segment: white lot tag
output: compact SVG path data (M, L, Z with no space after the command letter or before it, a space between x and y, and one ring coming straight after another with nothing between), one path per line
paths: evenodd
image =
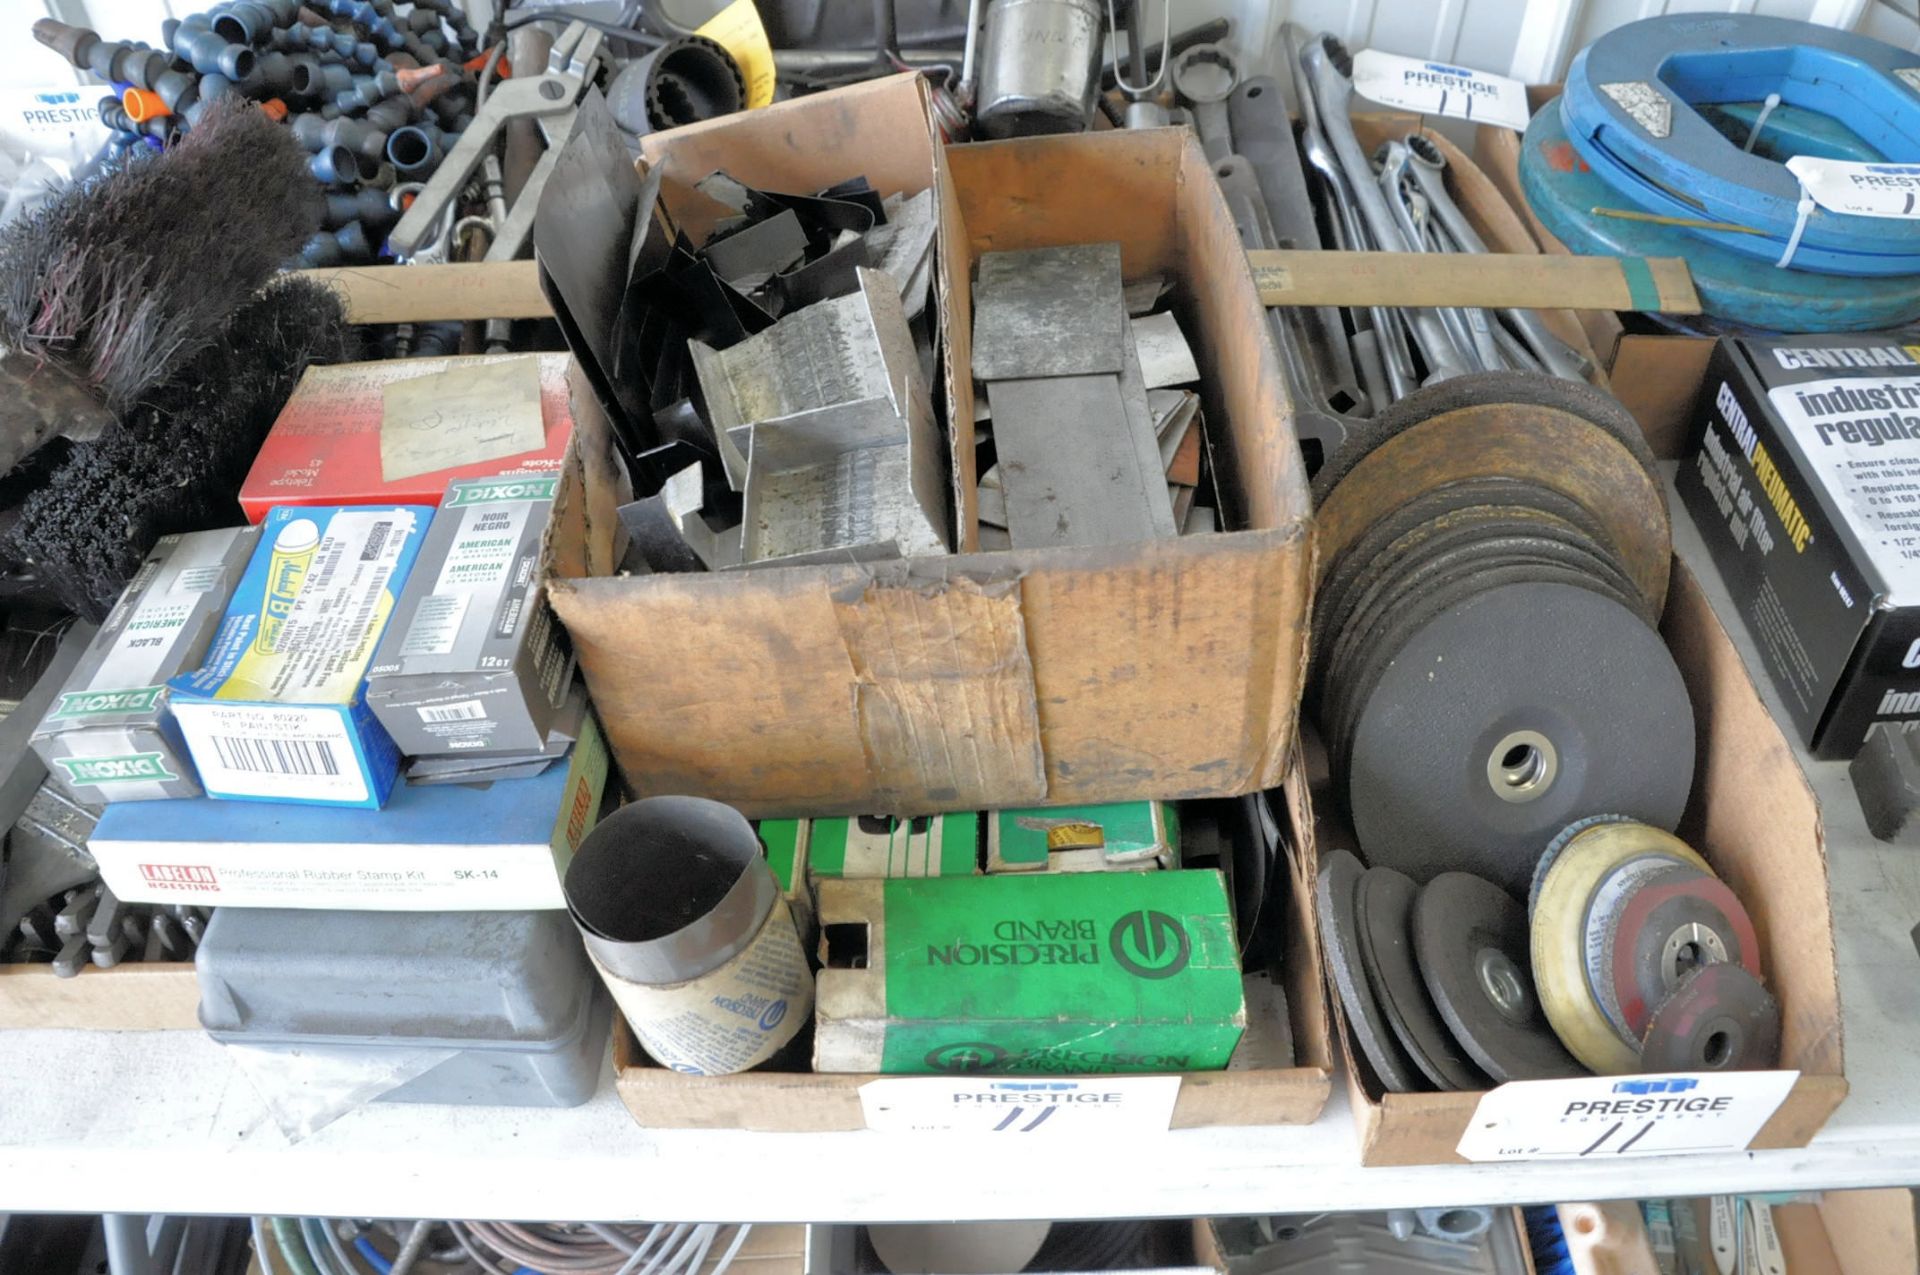
M1837 213L1876 217L1908 219L1920 218L1920 165L1834 160L1801 155L1789 159L1785 165L1800 181L1805 191L1819 207Z
M1375 102L1424 115L1436 115L1501 125L1524 132L1531 116L1523 83L1510 78L1367 48L1354 55L1353 81L1355 92Z
M1180 1084L1179 1076L1019 1078L942 1078L924 1076L887 1078L867 1082L859 1089L867 1128L887 1132L927 1131L1013 1134L1034 1133L1074 1136L1160 1132L1168 1129Z
M1800 1074L1796 1070L1623 1077L1597 1077L1508 1083L1484 1095L1456 1152L1470 1161L1614 1157L1743 1150L1780 1105Z

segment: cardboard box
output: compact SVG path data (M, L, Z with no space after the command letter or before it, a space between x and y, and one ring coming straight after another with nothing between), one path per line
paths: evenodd
M567 761L534 778L498 781L483 788L456 785L400 786L384 810L291 808L282 804L189 799L168 807L165 821L144 816L139 806L110 806L89 843L105 883L125 902L250 907L288 907L390 911L535 910L565 907L561 879L574 851L599 814L608 765L600 735L590 716Z
M1677 489L1703 536L1801 736L1821 759L1849 759L1878 725L1920 720L1920 450L1920 350L1894 334L1843 333L1721 340L1708 368Z
M364 674L417 554L433 510L421 507L275 508L263 522L261 538L235 591L204 666L169 683L174 710L206 792L212 797L377 808L383 804L396 778L400 753L366 706Z
M1285 996L1286 1023L1269 1018L1272 996L1255 996L1256 979L1247 979L1247 1028L1240 1047L1225 1071L1182 1073L1171 1122L1173 1128L1305 1124L1314 1122L1325 1104L1331 1082L1329 1022L1316 935L1311 920L1311 885L1302 851L1311 841L1305 776L1295 760L1285 781L1284 896L1274 898L1285 914L1275 922L1285 945L1277 981ZM638 1122L649 1128L697 1128L819 1132L866 1129L860 1090L875 1074L826 1074L761 1070L720 1077L686 1076L659 1066L647 1056L624 1023L615 1022L616 1083L619 1094ZM1291 1036L1294 1064L1273 1066L1274 1046ZM908 1081L938 1094L952 1082L931 1074ZM1125 880L1158 881L1163 874Z
M383 504L438 505L450 481L512 473L557 473L574 427L566 377L568 358L563 354L507 354L317 366L307 370L269 432L240 491L240 505L250 521L260 522L273 506ZM479 368L508 364L535 357L544 444L536 449L387 480L383 472L382 443L384 391L398 382L448 374L456 378Z
M1675 559L1662 629L1687 686L1699 734L1694 790L1677 834L1703 855L1746 906L1760 939L1764 979L1782 1007L1781 1065L1801 1073L1785 1101L1751 1144L1754 1149L1805 1146L1848 1093L1842 1065L1842 1028L1823 837L1817 800L1707 599L1686 565ZM1461 1164L1454 1150L1483 1096L1479 1093L1386 1093L1347 1034L1343 1011L1336 1002L1334 1013L1365 1165ZM1314 830L1304 845L1310 872L1316 874L1321 845L1355 845L1332 812L1331 795L1315 802Z
M249 527L161 536L100 627L55 702L31 736L31 745L54 776L80 800L92 803L200 796L202 790L169 707L168 680L199 667L259 535Z
M0 1030L51 1029L93 1031L201 1030L198 1018L198 987L192 962L125 962L108 970L87 966L74 978L58 978L47 964L0 964Z
M1920 1270L1920 1248L1916 1248L1914 1196L1909 1189L1830 1191L1771 1205L1771 1221L1780 1244L1784 1270L1795 1275L1873 1275ZM1563 1229L1578 1242L1583 1235L1594 1235L1590 1256L1575 1258L1574 1270L1653 1272L1659 1267L1638 1202L1561 1204L1557 1207ZM1710 1235L1710 1199L1672 1200L1673 1208L1691 1208L1695 1214L1695 1232L1704 1239Z
M755 816L941 811L1129 799L1146 790L1170 798L1239 794L1275 786L1285 772L1301 683L1311 557L1310 508L1286 390L1235 228L1199 148L1182 132L1150 129L937 149L918 81L896 76L642 139L677 221L697 237L716 210L690 186L717 168L761 189L808 190L863 172L883 195L933 188L940 212L938 299L958 554L948 557L692 574L616 577L615 509L623 500L606 424L583 391L575 395L578 453L563 484L550 557L550 588L625 777L638 793L690 793L726 801ZM970 271L979 252L1119 240L1126 274L1169 273L1175 311L1196 352L1213 455L1231 495L1234 532L1124 545L976 554Z
M540 570L541 548L558 482L557 475L455 481L449 485L440 511L433 519L368 674L367 703L403 754L410 756L538 753L564 704L572 681L573 663L546 601Z
M1232 912L1220 872L1199 871L1157 874L1103 873L822 882L817 891L824 966L817 978L814 1066L817 1072L875 1072L894 1075L986 1072L1014 1076L1222 1070L1246 1030L1247 1014Z

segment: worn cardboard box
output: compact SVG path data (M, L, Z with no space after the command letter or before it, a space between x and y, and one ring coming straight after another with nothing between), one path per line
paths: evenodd
M540 573L541 546L559 479L551 474L455 481L449 485L368 671L367 704L405 756L524 754L540 752L566 700L574 666L546 601Z
M258 532L249 526L161 537L100 627L51 709L32 733L31 746L73 796L90 803L195 797L202 791L170 709L167 682L177 674L198 668L252 553Z
M1851 759L1878 724L1920 720L1920 466L1920 348L1897 334L1840 333L1721 340L1709 366L1676 485L1739 609L1801 737L1823 759Z
M1920 1253L1915 1240L1915 1203L1911 1190L1898 1189L1831 1191L1770 1204L1770 1221L1780 1246L1782 1266L1758 1265L1757 1270L1790 1272L1794 1275L1879 1275L1920 1270ZM1575 1256L1574 1270L1652 1272L1660 1269L1637 1201L1561 1204L1558 1209L1561 1225L1585 1256ZM1672 1200L1672 1207L1693 1210L1696 1233L1705 1238L1710 1234L1710 1199Z
M1300 689L1311 556L1308 498L1287 395L1233 223L1196 143L1174 129L1035 139L938 150L916 79L899 76L642 139L676 219L696 234L715 211L690 185L718 168L754 186L803 191L863 172L882 194L934 189L942 223L937 250L945 414L953 435L949 463L960 553L941 557L700 574L612 576L620 487L605 424L586 393L574 395L578 443L550 540L550 598L569 633L621 770L638 793L693 793L733 803L750 815L935 811L1129 799L1146 790L1170 798L1236 794L1275 786L1285 770ZM969 270L979 252L1118 239L1127 274L1170 273L1174 307L1199 359L1208 431L1237 531L1120 546L976 554Z
M1754 1149L1806 1146L1848 1093L1842 1065L1842 1028L1824 846L1818 803L1783 734L1762 701L1737 651L1692 573L1676 559L1661 628L1686 683L1698 727L1698 754L1692 794L1677 834L1705 857L1746 906L1760 939L1764 977L1783 1009L1782 1066L1801 1073L1783 1104L1752 1142ZM1333 1008L1365 1165L1460 1164L1455 1148L1475 1114L1481 1093L1386 1093L1349 1037L1341 1007ZM1334 846L1357 849L1328 795L1315 803L1314 831L1305 852L1315 874L1321 850Z

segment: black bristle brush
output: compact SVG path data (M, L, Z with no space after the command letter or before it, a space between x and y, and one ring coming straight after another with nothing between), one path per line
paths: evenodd
M230 320L318 227L325 204L307 169L307 156L290 132L251 104L237 100L210 108L198 126L162 155L139 154L0 230L0 475L57 434L76 439L100 437L223 335Z

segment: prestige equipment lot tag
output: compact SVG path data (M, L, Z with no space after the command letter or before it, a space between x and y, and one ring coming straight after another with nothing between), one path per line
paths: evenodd
M1128 1077L938 1079L929 1077L886 1078L868 1082L859 1089L867 1128L887 1132L1033 1133L1074 1136L1162 1132L1168 1129L1181 1081L1180 1076L1136 1076Z
M1785 167L1800 180L1805 191L1820 208L1836 213L1898 219L1920 219L1920 165L1894 164L1835 160L1802 155L1787 159Z
M1353 81L1356 92L1372 101L1425 115L1437 115L1525 130L1531 117L1523 83L1507 77L1368 49L1354 55Z
M1785 1099L1800 1074L1795 1070L1620 1077L1610 1076L1509 1083L1486 1093L1456 1151L1475 1162L1535 1159L1602 1159L1614 1157L1744 1150Z

